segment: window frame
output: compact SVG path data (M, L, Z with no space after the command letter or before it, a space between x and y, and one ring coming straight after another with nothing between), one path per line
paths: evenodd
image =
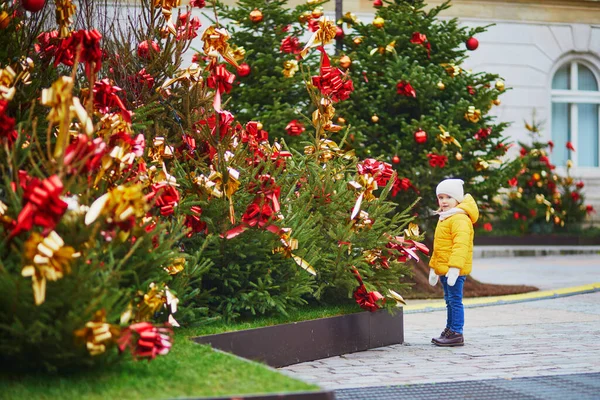
M578 109L578 104L598 104L598 146L597 150L600 161L600 71L599 70L600 62L593 57L581 54L564 58L556 63L549 76L549 83L550 97L549 106L550 124L549 135L552 139L552 104L557 103L569 103L569 111L571 142L576 150L575 158L570 150L568 159L572 161L573 165L572 172L597 174L600 169L600 162L598 166L592 167L580 167L578 164L578 158L576 154L579 144L578 132L579 128L578 120L579 116ZM586 91L578 89L578 63L590 70L596 80L598 87L598 91ZM566 90L562 89L553 89L552 85L555 74L565 65L569 65L570 71L570 87L575 89ZM566 166L556 166L561 170L566 168ZM552 156L550 153L550 158L552 161Z

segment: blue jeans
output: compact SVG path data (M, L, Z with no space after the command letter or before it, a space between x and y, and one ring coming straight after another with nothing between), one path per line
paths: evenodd
M447 282L448 278L444 276L440 276L444 291L444 299L446 303L447 311L447 322L446 327L450 329L451 331L462 334L464 325L464 307L462 302L463 298L463 289L466 276L459 276L454 286L449 286Z

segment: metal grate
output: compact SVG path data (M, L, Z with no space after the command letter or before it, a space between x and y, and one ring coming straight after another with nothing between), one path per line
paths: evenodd
M463 400L467 399L488 400L566 400L570 399L579 400L588 400L600 399L600 373L591 373L587 374L580 374L517 378L511 380L501 379L420 384L396 386L384 386L349 389L341 389L335 391L336 400L354 400L365 399L372 400L395 399L436 400Z

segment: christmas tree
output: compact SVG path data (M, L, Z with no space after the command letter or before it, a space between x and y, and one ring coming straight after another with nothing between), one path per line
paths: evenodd
M215 1L218 17L222 20L231 22L227 27L231 33L231 43L235 45L237 51L245 53L244 61L239 72L239 81L231 90L231 111L244 123L251 120L260 121L264 126L268 126L273 137L284 139L288 146L299 149L303 147L308 135L303 134L307 122L302 116L314 107L309 100L304 82L306 72L318 64L318 58L312 53L305 53L303 58L300 54L305 45L302 41L314 34L318 28L318 22L323 14L322 1L311 1L291 7L286 0L271 1L259 0L243 0L236 3L235 7L229 7Z
M448 1L426 12L424 1L375 1L376 13L373 23L363 24L348 13L340 22L351 28L344 38L344 47L338 62L355 81L355 90L338 111L339 115L356 130L353 144L359 155L379 157L392 163L399 176L396 200L402 205L419 195L431 200L418 206L418 214L426 218L434 208L435 186L445 177L457 177L462 178L484 213L494 207L492 199L499 189L505 186L511 169L502 159L507 149L506 139L501 135L506 123L496 123L487 111L501 102L497 99L505 89L503 80L496 75L483 72L472 72L464 69L463 64L467 58L466 49L475 50L477 45L476 35L484 31L485 27L470 28L460 27L457 19L442 20L437 17L439 13L450 6Z
M115 71L106 62L108 45L104 49L102 33L87 24L93 19L83 11L76 15L76 6L70 1L62 1L41 10L32 8L31 2L2 6L9 19L3 29L0 64L2 87L0 106L1 130L0 233L1 347L3 365L25 369L60 369L99 364L113 360L117 352L131 351L135 358L151 358L168 353L172 343L171 336L179 301L194 295L190 282L196 281L207 265L195 262L195 256L180 252L179 245L185 232L183 218L169 218L165 211L166 186L160 186L165 177L158 175L151 181L143 156L145 146L143 113L134 114L120 89L107 77ZM198 318L200 310L185 307L180 321ZM49 15L56 15L57 30L43 30L52 24ZM75 17L81 29L73 30ZM186 270L188 260L195 265Z
M581 223L585 221L586 216L595 211L591 205L585 205L585 197L583 193L584 183L576 180L570 176L571 160L567 162L567 176L562 176L557 173L549 158L554 146L553 141L545 142L540 141L540 125L534 122L524 124L531 137L531 144L519 143L521 147L519 160L521 167L520 171L509 180L510 189L507 195L508 199L506 206L510 213L504 221L495 223L499 229L515 230L522 234L532 234L563 232L576 232L581 230ZM569 141L566 146L569 150L575 151L572 145Z

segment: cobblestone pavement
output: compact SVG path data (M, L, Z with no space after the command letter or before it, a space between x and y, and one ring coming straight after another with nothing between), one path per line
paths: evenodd
M430 343L432 337L439 335L445 324L445 311L424 312L404 315L404 327L405 343L336 357L298 364L280 369L284 373L330 390L361 387L466 381L494 379L506 379L592 373L600 373L600 292L567 297L477 308L465 309L465 347L439 348ZM600 257L596 257L596 268L600 270ZM514 259L522 269L527 265ZM581 271L589 271L586 263ZM585 282L585 277L580 276L580 283ZM547 287L556 286L548 283ZM563 268L562 273L569 272Z

